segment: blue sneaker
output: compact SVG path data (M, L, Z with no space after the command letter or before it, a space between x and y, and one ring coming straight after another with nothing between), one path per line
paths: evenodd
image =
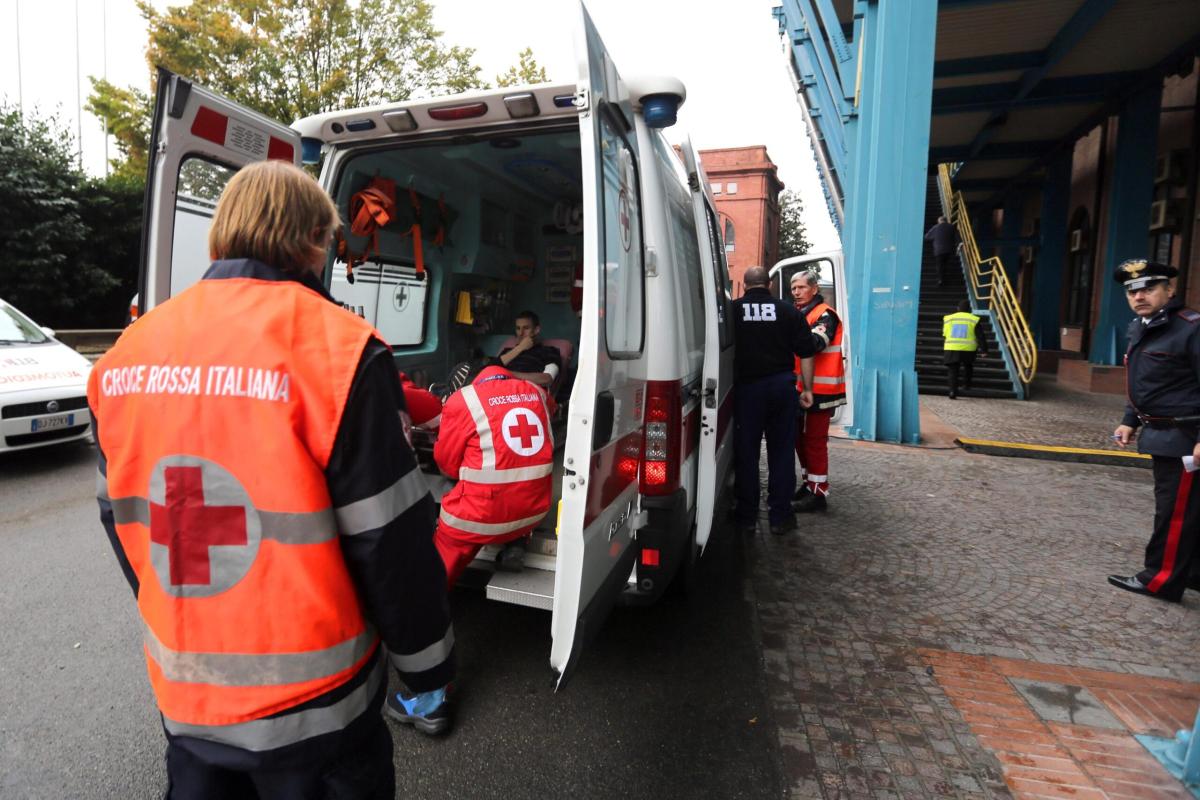
M412 725L418 730L428 735L438 735L449 731L453 724L453 716L451 704L446 695L446 687L431 691L415 694L389 693L386 700L385 710L388 716L400 723Z

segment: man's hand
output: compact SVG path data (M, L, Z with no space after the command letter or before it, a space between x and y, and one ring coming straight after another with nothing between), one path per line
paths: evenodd
M800 404L802 408L807 409L813 406L814 400L813 392L807 389L800 392Z
M1194 448L1192 455L1195 462L1200 463L1200 443L1197 443Z
M515 345L511 348L509 352L514 353L521 353L530 349L534 344L533 339L529 337L521 337Z
M1122 447L1127 446L1132 440L1136 430L1130 426L1122 424L1117 427L1113 434L1113 438L1116 443ZM1198 444L1194 452L1200 453L1200 444Z

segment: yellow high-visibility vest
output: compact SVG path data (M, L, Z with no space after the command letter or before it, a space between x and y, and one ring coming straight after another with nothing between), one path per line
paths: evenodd
M975 333L976 327L980 321L980 317L968 312L957 312L943 317L944 351L977 351L978 344Z

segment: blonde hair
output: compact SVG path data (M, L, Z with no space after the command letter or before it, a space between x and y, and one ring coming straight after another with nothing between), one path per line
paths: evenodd
M253 163L239 170L226 186L218 201L208 239L211 260L251 258L291 273L303 273L324 249L322 234L314 243L314 231L332 232L340 223L336 206L310 175L290 163L272 160Z

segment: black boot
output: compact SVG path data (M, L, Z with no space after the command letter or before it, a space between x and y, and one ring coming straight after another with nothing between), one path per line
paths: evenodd
M793 504L793 510L797 513L803 513L824 512L827 507L826 495L810 492Z

